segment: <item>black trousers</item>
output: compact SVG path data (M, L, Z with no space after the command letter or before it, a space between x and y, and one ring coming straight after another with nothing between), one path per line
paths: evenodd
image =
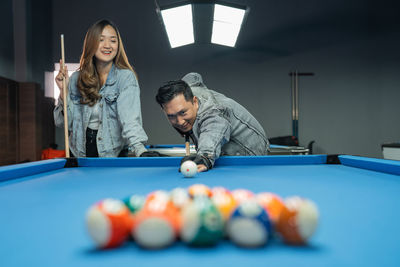
M86 133L86 157L98 157L97 142L96 138L97 136L97 130L93 130L89 128L87 128Z
M99 157L97 147L97 130L92 130L94 129L87 128L86 135L86 157ZM118 156L119 157L127 157L128 155L128 149L123 149ZM71 157L75 157L72 153L70 150L70 155Z

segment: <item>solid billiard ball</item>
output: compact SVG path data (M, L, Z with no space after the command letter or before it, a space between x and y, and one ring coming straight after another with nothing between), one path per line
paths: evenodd
M188 178L193 177L196 175L197 171L197 164L194 162L190 160L186 160L188 161L183 162L180 168L180 170L183 175Z
M277 230L284 242L294 245L301 245L306 244L315 231L317 227L319 214L318 209L315 203L308 199L303 198L296 196L286 198L285 202L285 206L282 210L279 217L276 227Z
M86 215L86 222L90 236L99 248L110 248L119 246L126 240L133 225L133 221L131 216L129 210L122 201L115 199L106 199L90 207Z
M239 246L246 247L259 247L265 245L270 237L271 233L271 224L267 212L254 200L250 200L244 201L238 205L238 206L227 223L227 233L230 240L235 244Z
M176 239L178 235L180 227L180 217L178 209L173 204L170 200L166 201L161 198L155 198L148 201L141 211L135 214L134 223L131 234L137 244L144 248L151 249L159 249L171 245Z
M182 218L182 223L180 235L182 241L191 246L211 246L216 244L223 236L224 226L222 217L218 210L212 202L207 196L197 196L184 207L181 214Z

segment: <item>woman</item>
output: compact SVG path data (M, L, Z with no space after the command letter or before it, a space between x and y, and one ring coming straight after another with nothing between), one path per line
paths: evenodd
M60 89L60 97L54 112L55 124L62 128L64 118L62 90L63 90L62 80L65 76L68 92L68 99L67 103L70 149L73 155L77 157L115 157L122 154L123 149L127 146L130 156L150 156L144 145L148 138L142 126L140 99L140 91L136 75L128 61L118 29L113 23L107 20L101 20L90 27L85 37L79 70L68 77L68 72L66 67L57 74L56 79L57 85Z

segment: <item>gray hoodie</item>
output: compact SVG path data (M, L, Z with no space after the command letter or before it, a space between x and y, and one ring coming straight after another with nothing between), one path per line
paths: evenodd
M219 93L209 89L204 84L201 75L197 73L188 73L182 78L191 88L194 95L199 99L199 106L196 119L193 128L193 133L192 137L196 145L197 153L208 157L213 165L216 159L221 155L238 155L247 156L264 155L268 154L269 148L269 142L265 133L262 127L256 119L241 105L235 101Z

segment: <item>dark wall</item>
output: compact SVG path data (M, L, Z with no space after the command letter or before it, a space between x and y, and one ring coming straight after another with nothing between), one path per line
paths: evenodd
M0 25L2 25L0 29L0 76L5 78L14 79L15 75L14 70L14 54L13 23L13 9L12 0L3 0L1 4L0 13Z
M39 83L44 87L44 71L49 70L53 70L54 66L53 57L53 51L52 40L54 39L52 25L53 10L52 7L52 0L27 0L27 44L27 65L28 67L27 80Z
M4 0L2 3L0 21L2 26L0 31L1 35L0 50L0 76L16 80L22 82L35 82L40 84L43 90L44 80L44 71L52 69L54 64L53 60L52 43L53 38L52 25L52 0ZM18 58L15 58L15 52L18 53ZM18 25L13 24L16 20Z
M183 141L171 128L154 100L155 91L163 82L179 78L192 70L202 74L206 85L235 99L248 108L260 122L270 137L291 134L291 102L289 72L295 70L316 73L313 77L300 77L300 119L299 124L300 144L305 145L315 139L315 153L342 153L381 157L380 143L400 141L400 106L397 102L400 96L400 82L397 77L400 70L399 44L399 19L395 12L397 3L386 1L295 1L235 1L247 3L252 8L235 49L209 44L195 44L170 50L165 34L156 14L153 1L114 0L112 4L93 1L73 1L53 1L53 42L53 61L57 62L60 56L59 47L59 33L65 33L66 57L68 62L78 62L85 33L88 27L98 19L109 18L119 26L129 59L136 69L140 79L144 127L149 136L149 143L175 143Z

